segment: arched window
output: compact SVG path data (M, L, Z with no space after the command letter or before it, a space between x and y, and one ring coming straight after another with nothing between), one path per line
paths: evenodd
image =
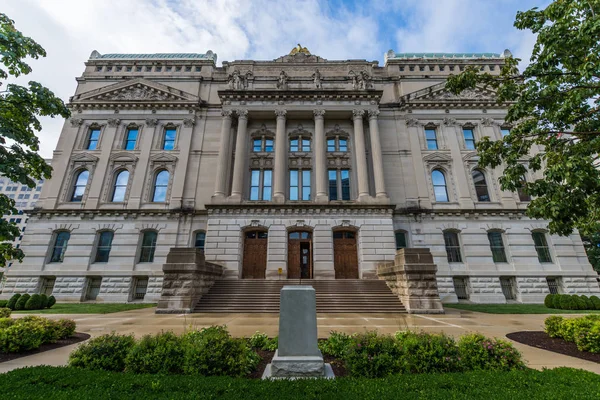
M476 192L477 200L480 202L489 202L490 198L486 180L484 175L482 171L478 170L474 170L472 173L472 177L474 184Z
M121 170L121 171L117 173L114 183L112 199L112 202L123 202L125 199L125 195L128 183L129 177L129 171L125 170Z
M440 170L436 169L432 171L432 179L434 191L435 199L438 202L448 202L449 200L446 184L445 174Z
M114 234L112 231L103 231L99 233L95 257L94 262L108 262L113 240Z
M195 243L194 247L202 250L203 252L205 247L205 242L206 234L204 231L197 231L195 235Z
M153 193L152 202L166 202L168 183L169 185L169 172L166 170L161 170L156 174L153 187Z
M447 253L447 258L448 262L462 262L461 252L459 239L458 237L458 233L454 231L444 231L443 234L445 244L445 248Z
M400 230L395 232L395 237L396 249L406 248L407 246L407 236L405 231Z
M536 231L532 232L532 236L537 254L538 255L538 259L540 263L551 263L552 259L550 253L548 244L544 232Z
M494 262L507 262L507 259L503 242L502 233L499 231L488 231L488 238L493 259Z
M66 251L68 242L70 238L70 233L66 231L61 231L56 234L50 260L51 263L60 263L63 261L64 255Z
M83 198L87 184L89 176L89 172L86 170L82 170L77 174L73 188L71 198L71 202L81 202Z
M156 247L157 237L157 231L145 231L143 233L141 245L140 254L138 262L142 263L143 262L154 262L154 255Z
M163 144L162 149L165 150L173 150L175 146L176 134L176 128L172 127L173 128L166 128L164 131Z

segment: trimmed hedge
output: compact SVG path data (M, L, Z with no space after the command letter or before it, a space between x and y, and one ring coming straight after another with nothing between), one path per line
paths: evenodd
M26 303L25 306L25 310L37 310L42 308L42 303L41 296L38 294L33 294Z
M50 308L56 303L54 296L49 297L44 294L35 294L31 295L27 294L15 294L8 300L4 306L0 303L0 307L7 307L12 310L37 310L41 309Z
M0 351L5 353L26 351L39 348L42 344L49 343L53 343L60 339L65 339L73 335L75 328L75 322L70 320L61 320L57 321L36 316L27 316L27 317L15 319L9 318L0 318Z
M547 308L570 310L600 310L600 298L596 296L588 297L584 295L552 294L548 294L544 300L544 304Z
M600 315L588 315L583 317L567 319L559 316L551 316L545 320L545 331L550 337L557 338L561 338L569 342L574 342L579 350L594 353L600 353Z
M0 308L7 308L8 300L0 300Z
M15 310L24 310L27 302L30 298L31 297L28 293L21 295L16 302L14 309Z
M412 400L421 399L529 400L536 399L596 399L600 391L600 376L591 372L566 368L540 371L534 370L522 370L506 372L490 371L478 371L462 373L437 374L399 375L376 380L364 378L345 378L330 380L313 380L309 379L264 381L225 377L171 376L144 374L125 374L103 371L94 371L65 367L41 366L17 369L4 374L0 380L0 392L5 398L41 400L60 399L95 400L99 398L109 398L114 400L145 399L179 399L183 400L210 399L236 400L305 399L381 400L394 399Z
M11 310L15 310L16 303L19 299L21 296L22 295L17 293L10 298L7 304L7 308L10 308Z

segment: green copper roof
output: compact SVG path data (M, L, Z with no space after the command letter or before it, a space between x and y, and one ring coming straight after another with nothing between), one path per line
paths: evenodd
M210 50L205 53L163 53L141 54L115 53L101 54L95 50L90 54L90 59L121 59L125 60L146 59L167 59L171 60L194 59L207 59L215 61L216 63L217 55Z

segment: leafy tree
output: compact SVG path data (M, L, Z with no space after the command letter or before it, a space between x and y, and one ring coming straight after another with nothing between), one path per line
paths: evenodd
M477 86L489 87L497 91L499 102L509 104L506 122L512 125L510 133L499 142L484 138L477 145L480 157L479 164L485 167L504 166L504 171L500 181L502 189L515 191L520 188L534 197L526 210L529 217L549 220L549 232L561 235L569 235L577 228L584 236L592 236L600 230L600 0L556 0L544 9L534 8L516 15L515 28L530 30L538 36L528 65L521 73L518 68L519 59L508 57L499 74L481 73L474 68L469 68L459 75L450 77L446 87L454 93ZM538 176L536 180L522 181L527 171Z
M70 113L65 104L48 89L37 82L31 80L26 87L6 82L8 78L29 74L32 70L25 60L29 57L35 59L46 56L45 50L31 38L25 36L15 28L14 22L4 14L0 14L0 173L13 181L32 187L36 186L34 179L50 178L52 169L37 152L39 148L39 141L35 133L42 128L37 116L53 116L69 117ZM24 255L20 249L16 249L10 242L21 234L15 224L0 219L0 266L5 265L7 260L14 259L21 261ZM15 201L0 193L0 215L16 214Z

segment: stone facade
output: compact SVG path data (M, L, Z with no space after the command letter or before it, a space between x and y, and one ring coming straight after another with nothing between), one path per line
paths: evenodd
M163 266L170 248L202 248L207 262L223 266L225 278L236 279L257 275L280 280L292 275L291 260L300 264L301 273L313 279L333 279L341 275L364 279L377 278L377 266L393 261L398 247L429 249L437 269L436 277L442 302L541 302L551 285L564 293L598 293L597 275L588 262L579 236L560 237L547 234L547 223L526 218L527 196L499 189L500 170L479 170L473 143L486 136L498 141L511 128L503 122L507 109L496 102L494 92L480 87L454 96L444 89L445 79L471 65L495 75L505 60L501 54L385 54L385 65L365 60L331 61L298 49L272 61L247 60L216 63L216 54L91 54L71 101L72 117L65 123L52 162L54 177L44 187L21 244L27 259L10 270L2 298L15 292L49 290L66 301L158 301L163 285ZM536 247L532 235L541 235L542 244Z

